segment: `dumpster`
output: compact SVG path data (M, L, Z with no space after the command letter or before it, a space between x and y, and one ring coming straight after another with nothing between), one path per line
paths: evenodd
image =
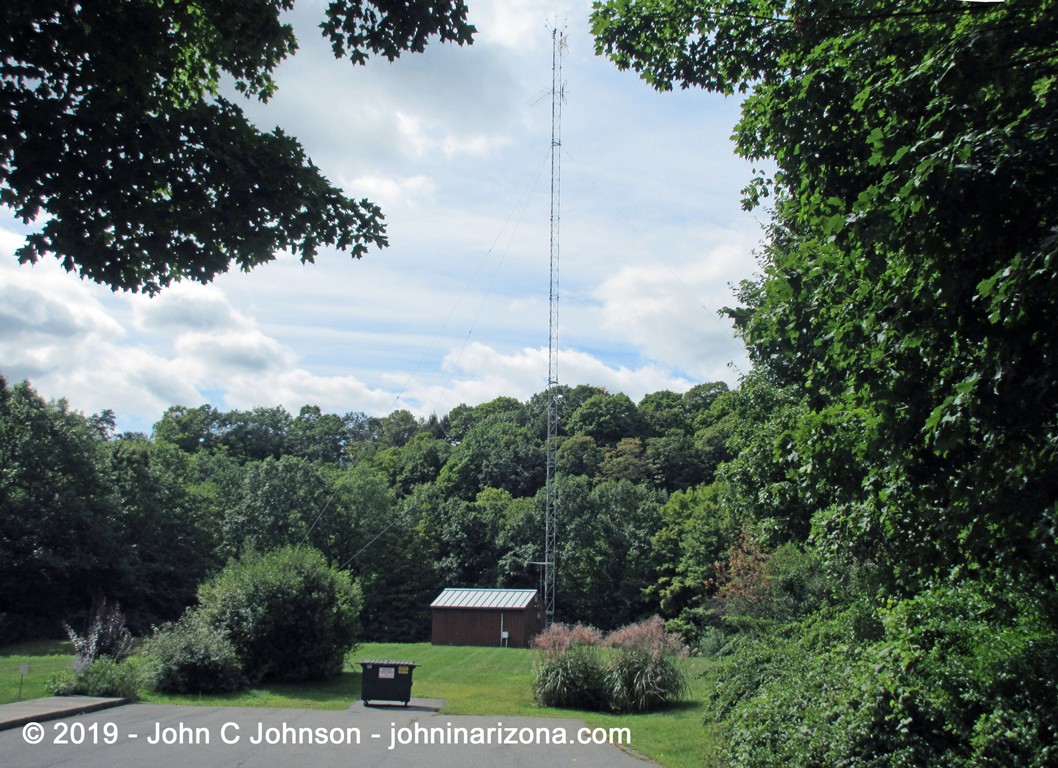
M364 660L360 662L362 669L362 690L361 699L366 703L373 701L402 701L406 707L410 703L413 670L417 665L411 661L381 660Z

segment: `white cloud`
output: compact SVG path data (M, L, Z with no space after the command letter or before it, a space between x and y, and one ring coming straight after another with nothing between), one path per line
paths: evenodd
M475 404L503 395L524 400L547 387L548 351L547 347L525 348L515 353L504 353L478 342L472 342L462 351L454 349L444 358L443 368L452 373L454 381L437 407L438 412L444 412L460 402ZM635 400L650 392L662 389L685 391L696 383L675 374L654 362L648 362L636 368L609 365L591 354L573 349L561 349L559 356L559 381L573 385L587 383L604 387L613 392L622 391ZM424 410L431 411L441 392L429 392L433 399Z
M197 330L213 330L223 328L247 327L251 322L235 311L220 290L214 286L206 286L195 283L177 283L154 297L138 295L131 297L134 324L138 329L155 330L185 328Z
M453 131L450 126L439 120L434 120L400 111L396 111L397 132L403 138L410 156L416 158L422 158L440 150L448 161L461 154L473 157L482 157L492 153L498 148L510 142L510 137L500 134L475 133Z
M550 41L542 33L547 31L545 25L558 23L560 27L571 17L586 16L590 7L587 3L552 2L548 8L533 0L478 0L469 5L468 19L477 26L478 32L476 39L479 43L489 43L498 44L518 51L533 50L544 45L550 46Z
M364 411L370 414L386 414L394 409L394 394L383 389L368 387L354 376L319 376L301 368L294 368L265 379L254 376L239 375L226 380L229 387L226 397L227 406L234 408L248 409L259 406L273 406L282 405L293 414L297 414L301 406L306 404L317 405L326 412L346 412L350 410Z
M45 259L35 265L18 265L13 254L23 241L21 236L0 229L0 367L9 379L39 378L53 374L72 361L89 359L95 350L121 340L126 333L92 294L92 288L65 272L54 260Z
M734 336L731 320L717 316L714 308L736 304L730 285L743 275L749 243L735 233L712 233L715 239L706 256L692 262L674 265L652 260L624 267L593 290L593 296L602 303L600 325L615 335L635 345L649 358L704 379L732 379L732 372L724 370L728 361L734 361L744 373L748 368L744 347Z
M342 187L350 192L354 190L357 197L365 196L385 210L407 207L417 208L434 201L434 194L437 184L428 176L420 174L409 178L401 179L376 176L362 176L348 181L342 180Z
M293 364L298 358L293 351L256 329L202 333L190 332L179 335L174 344L174 349L182 358L194 364L192 370L199 369L201 378L212 383L221 383L226 375L248 374L258 376L275 373Z
M43 396L50 398L67 397L75 409L92 412L110 408L125 416L140 415L157 418L168 405L201 400L201 395L183 373L182 363L166 359L129 340L127 330L117 318L124 300L103 287L83 281L62 269L55 260L45 258L35 265L18 266L12 254L21 244L22 236L0 229L0 370L9 381L28 379Z

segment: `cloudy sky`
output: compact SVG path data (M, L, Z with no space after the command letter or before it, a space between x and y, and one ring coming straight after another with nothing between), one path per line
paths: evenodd
M740 103L698 90L661 94L594 53L589 28L590 1L469 0L471 21L480 30L472 47L432 44L425 53L359 67L335 59L315 27L324 17L326 0L300 0L291 17L302 49L276 72L280 91L268 105L243 101L247 114L265 131L277 126L298 137L319 168L351 196L377 201L387 217L390 246L356 261L338 251L324 251L311 266L285 255L251 273L231 272L208 286L182 283L152 299L111 290L66 274L54 259L20 267L13 256L28 228L0 208L0 371L10 382L28 379L47 398L66 397L78 411L115 410L120 429L148 431L168 406L211 404L224 409L282 405L294 414L307 402L329 411L384 414L401 407L423 415L506 395L524 399L547 386L551 102L529 103L552 84L549 21L566 25L569 48L562 62L567 98L562 118L560 381L602 385L638 400L646 393L721 379L733 384L748 367L742 347L716 309L734 302L730 285L753 275L762 215L742 212L739 191L750 178L750 165L734 156L730 138Z

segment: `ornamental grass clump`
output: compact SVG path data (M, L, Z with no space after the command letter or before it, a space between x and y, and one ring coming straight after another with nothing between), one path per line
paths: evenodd
M554 624L534 640L532 646L542 651L542 658L534 668L533 690L535 701L544 706L627 712L641 712L659 708L682 698L687 690L686 679L677 659L688 655L688 649L675 634L666 632L661 618L656 616L645 621L623 627L605 636L593 627Z
M619 651L610 661L605 673L605 690L607 694L607 702L611 710L623 712L642 712L657 709L683 698L688 688L684 674L673 656L657 655L641 650Z
M617 651L610 659L605 678L608 703L611 710L639 712L660 708L683 697L687 689L687 681L676 659L688 656L689 650L676 634L666 632L664 622L659 616L619 628L607 636L604 645Z
M593 710L605 708L605 673L599 658L598 647L580 642L574 642L559 652L546 656L534 667L533 682L533 697L541 706Z

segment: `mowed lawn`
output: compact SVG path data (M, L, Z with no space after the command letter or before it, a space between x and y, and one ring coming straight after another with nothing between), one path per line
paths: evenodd
M645 714L615 715L538 707L531 698L532 667L538 653L523 649L435 646L424 644L365 644L349 656L345 671L333 681L309 684L267 684L235 694L202 696L194 695L179 696L144 693L143 702L165 704L325 709L344 710L360 698L361 673L359 659L386 659L414 661L418 666L413 673L413 697L445 699L444 714L457 715L563 717L584 720L589 727L628 728L631 735L630 749L670 768L700 768L709 732L701 723L704 697L712 683L712 665L705 659L690 658L680 661L688 675L689 691L687 700L664 710ZM73 658L69 643L50 642L0 648L0 703L15 701L18 691L18 668L24 662L30 667L24 683L23 700L47 695L43 684L51 674L69 668Z
M50 676L65 670L70 670L73 659L73 650L71 642L54 640L33 642L7 646L0 648L0 704L14 702L19 699L20 679L20 667L25 663L27 671L22 683L21 700L28 700L50 696L44 685Z

